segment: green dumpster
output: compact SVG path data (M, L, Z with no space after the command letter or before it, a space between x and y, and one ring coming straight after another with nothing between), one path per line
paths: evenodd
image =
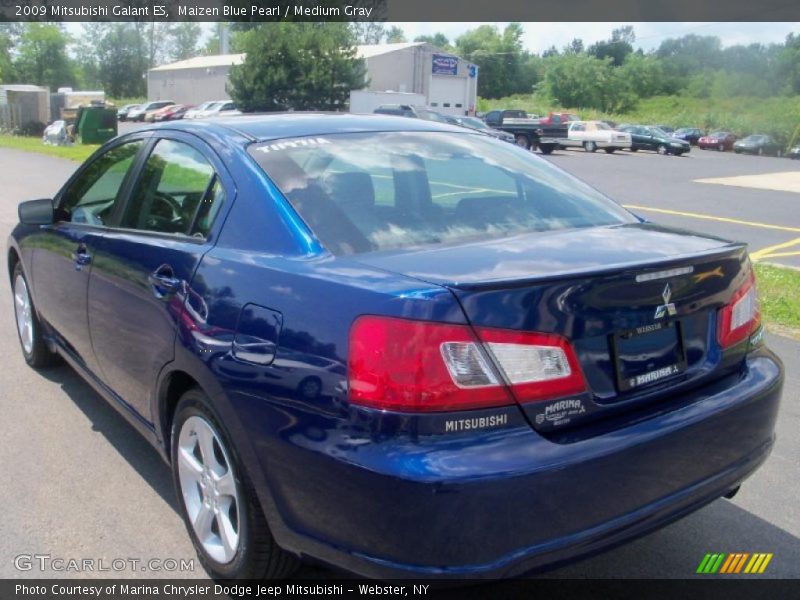
M110 108L102 106L79 107L76 119L75 133L80 144L101 144L116 136L118 132L117 125L117 113L115 108Z

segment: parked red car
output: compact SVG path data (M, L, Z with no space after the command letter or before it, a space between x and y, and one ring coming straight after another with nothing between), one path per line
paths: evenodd
M153 116L153 120L156 122L173 120L182 119L187 110L193 107L193 105L175 104L164 107L157 111Z
M701 149L716 149L720 151L730 151L733 149L733 145L737 138L734 134L722 131L718 131L699 138L698 145Z

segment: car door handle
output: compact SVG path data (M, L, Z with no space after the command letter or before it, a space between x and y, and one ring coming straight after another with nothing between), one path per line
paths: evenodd
M175 277L175 273L171 266L167 265L162 265L155 271L148 276L148 280L152 287L155 295L160 298L167 294L176 292L181 286L181 280Z
M81 243L73 254L72 257L74 262L75 268L78 271L82 270L82 267L90 264L92 260L92 257L87 248L85 244Z

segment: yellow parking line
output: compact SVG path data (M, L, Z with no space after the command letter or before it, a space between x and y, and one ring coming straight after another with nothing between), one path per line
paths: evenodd
M768 258L782 258L796 256L800 256L800 251L795 251L793 252L782 252L760 255L756 260Z
M697 213L679 211L657 208L635 205L622 205L626 208L633 210L640 210L672 215L730 223L759 228L800 233L800 227L791 227L755 222L732 218L715 216Z
M751 259L756 260L767 257L786 256L798 255L800 252L786 252L776 253L776 251L791 247L800 244L800 237L792 240L766 247L751 254Z

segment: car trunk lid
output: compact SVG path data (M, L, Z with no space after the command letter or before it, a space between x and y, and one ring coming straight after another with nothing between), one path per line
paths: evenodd
M726 375L741 362L743 350L722 353L716 341L717 311L745 281L750 269L744 246L705 236L643 224L634 225L551 232L400 254L386 253L361 256L362 262L448 287L456 297L473 327L557 334L571 342L586 383L586 392L532 403L517 397L532 425L541 432L574 425L657 401Z

